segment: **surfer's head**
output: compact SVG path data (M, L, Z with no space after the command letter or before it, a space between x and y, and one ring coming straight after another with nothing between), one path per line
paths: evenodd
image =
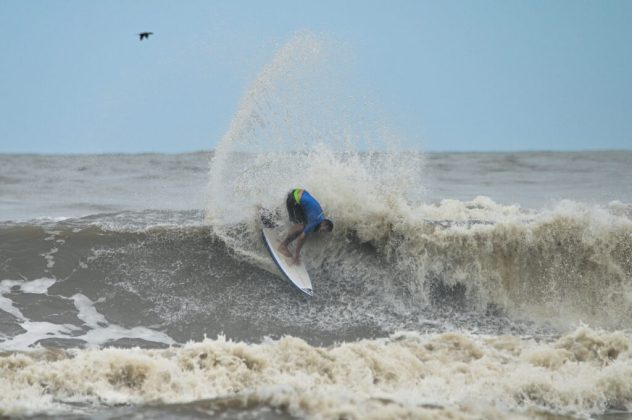
M332 231L334 226L332 221L328 219L324 219L319 225L318 230L320 232L330 232Z

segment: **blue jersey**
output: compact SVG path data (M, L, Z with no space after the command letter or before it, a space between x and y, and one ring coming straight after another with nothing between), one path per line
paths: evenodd
M318 225L325 219L322 209L319 203L304 189L299 203L303 210L306 220L305 227L303 232L306 234L313 232Z

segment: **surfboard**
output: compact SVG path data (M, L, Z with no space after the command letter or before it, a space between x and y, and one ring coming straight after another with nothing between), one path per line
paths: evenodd
M304 293L312 297L313 295L311 280L302 262L298 265L293 265L291 259L280 254L277 250L280 241L277 236L274 229L264 227L262 230L262 234L265 245L275 263L285 278L289 280L292 284Z

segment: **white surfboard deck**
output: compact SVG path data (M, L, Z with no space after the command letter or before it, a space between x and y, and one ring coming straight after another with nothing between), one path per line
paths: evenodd
M276 234L274 229L268 228L262 228L262 235L267 248L275 263L285 277L295 286L304 293L310 296L313 296L312 286L310 278L302 262L298 265L293 265L291 258L285 257L276 250L280 242Z

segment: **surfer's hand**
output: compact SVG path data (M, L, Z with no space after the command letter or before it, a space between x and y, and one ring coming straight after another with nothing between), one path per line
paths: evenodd
M297 255L292 259L292 264L295 265L300 265L300 257L301 256Z

